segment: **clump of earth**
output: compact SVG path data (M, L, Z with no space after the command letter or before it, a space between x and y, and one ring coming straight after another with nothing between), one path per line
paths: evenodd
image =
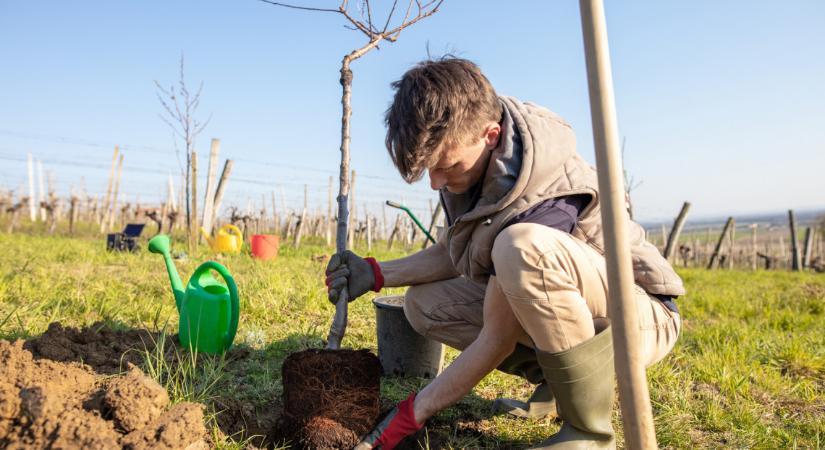
M207 448L203 405L185 402L172 405L164 388L147 376L136 366L122 360L119 346L129 344L124 340L109 340L109 351L88 333L86 342L74 342L66 336L73 333L75 337L83 337L84 331L63 328L56 325L40 338L29 342L0 340L0 448L17 449L65 448L102 449L182 449L191 450ZM128 370L120 375L108 375L119 372L120 363L126 365ZM50 339L57 336L66 337L61 346Z
M284 411L280 421L281 434L302 449L330 450L354 447L359 441L359 437L367 433L376 422L380 412L380 384L381 366L377 356L366 350L319 350L311 349L289 355L283 363L282 374Z

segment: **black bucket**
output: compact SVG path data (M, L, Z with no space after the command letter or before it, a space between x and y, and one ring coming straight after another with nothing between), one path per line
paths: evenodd
M378 297L373 300L376 310L377 331L378 339L378 356L385 375L433 378L442 371L444 360L444 349L443 344L424 337L417 333L408 322L403 311L404 295Z

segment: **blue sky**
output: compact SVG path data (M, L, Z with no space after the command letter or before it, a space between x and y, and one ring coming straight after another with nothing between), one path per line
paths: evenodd
M125 156L122 190L129 201L150 201L164 196L167 173L179 174L170 131L160 118L153 79L167 85L176 81L180 53L185 54L189 86L204 82L200 118L213 117L196 145L204 168L211 137L221 138L221 157L236 160L226 201L244 207L275 190L280 208L282 190L291 209L302 203L304 183L309 185L311 205L326 208L327 177L336 175L339 162L340 102L339 71L341 56L364 43L364 36L346 28L340 15L289 10L250 0L37 2L0 0L0 188L15 189L25 181L25 154L30 151L54 176L61 193L83 181L88 192L104 192L113 145L122 145ZM620 133L626 140L625 168L642 183L633 193L637 216L644 221L673 217L685 199L693 202L693 217L825 207L825 1L706 1L608 1L607 13ZM397 43L385 45L354 63L352 146L352 165L357 171L356 198L375 213L384 199L404 200L421 213L433 196L425 180L410 187L401 182L383 149L383 115L392 94L389 84L429 51L436 56L448 52L477 61L500 93L544 104L569 120L577 132L579 151L589 161L594 162L580 25L576 1L445 1L440 12L406 30ZM335 1L305 1L302 5L331 6Z

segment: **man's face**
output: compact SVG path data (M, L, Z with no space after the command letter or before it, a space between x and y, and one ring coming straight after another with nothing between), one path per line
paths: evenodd
M478 182L485 174L491 152L497 145L501 127L496 123L491 123L486 128L483 135L467 144L450 145L444 148L438 161L428 169L431 187L434 191L445 187L450 193L461 194L466 192Z

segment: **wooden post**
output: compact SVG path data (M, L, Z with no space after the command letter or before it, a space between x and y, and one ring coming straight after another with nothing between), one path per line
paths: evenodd
M387 226L388 228L386 209L386 204L382 202L382 222L381 233L382 239L388 239L388 231Z
M217 185L212 208L211 221L213 225L216 223L217 214L219 213L223 197L233 165L233 161L228 159L225 162L220 178Z
M674 222L673 226L667 240L664 253L664 258L670 260L674 249L676 246L685 221L691 205L692 203L685 201L677 217Z
M707 269L713 269L716 262L719 256L720 251L723 244L725 240L729 235L729 228L733 225L734 221L734 217L729 217L726 222L721 233L717 243L712 253L708 264Z
M627 447L633 449L657 449L654 425L643 359L638 316L634 292L635 286L627 227L627 216L615 105L604 8L601 0L580 0L580 7L596 158L599 191L601 198L601 216L604 228L605 254L610 299L608 312L611 320L619 395Z
M788 210L789 221L792 259L791 260L791 269L794 271L799 271L801 268L801 256L799 251L797 238L796 231L796 227L795 216L793 210Z
M197 153L193 151L191 153L191 185L190 202L191 218L188 231L189 253L191 257L196 256L197 245L199 240L197 200L197 178L198 174L197 169Z
M111 207L108 213L107 221L109 230L113 229L115 217L118 206L119 188L122 175L123 158L123 154L120 154L119 156L116 176L114 182L114 189L111 201L110 203Z
M735 243L735 222L733 223L729 231L729 240L728 265L728 269L733 269L734 265Z
M213 138L211 141L210 155L207 172L206 188L204 202L202 225L207 234L211 234L214 214L213 214L215 191L216 187L215 183L218 161L218 156L220 148L220 140ZM200 240L200 233L198 239Z
M188 233L188 228L189 224L186 221L186 216L181 214L186 211L189 207L187 206L185 192L188 190L186 181L186 177L185 172L188 171L191 166L191 161L188 166L186 171L182 171L181 175L180 186L178 193L178 203L180 210L180 217L176 217L176 224L178 228L184 228L186 225L185 233Z
M757 270L758 265L757 235L757 230L758 226L755 222L750 226L752 231L751 236L751 270Z
M45 221L46 219L46 211L44 207L45 195L44 179L43 174L42 162L39 160L37 160L38 189L38 197L37 201L39 208L40 216L40 220Z
M70 200L69 226L69 235L74 235L74 230L75 222L77 218L77 212L78 201L79 201L78 197L72 194Z
M440 217L442 210L442 205L440 201L439 201L433 213L432 214L431 221L430 225L428 229L428 235L433 236L437 241L438 237L434 236L433 232ZM425 237L422 249L425 249L430 244L430 240Z
M355 186L356 172L354 169L351 171L350 188L350 211L348 227L349 231L347 237L347 248L353 248L354 242L354 238L355 230L354 223L357 217L356 205L355 200Z
M387 249L390 250L392 249L395 237L398 235L400 229L401 219L401 215L397 213L394 226L389 236Z
M171 210L177 211L178 207L176 200L176 195L175 195L173 178L170 172L168 179L168 183L167 202Z
M100 230L102 233L106 232L108 213L111 198L113 183L115 176L119 150L117 146L115 146L108 180L106 195L102 207L103 211L100 226Z
M809 268L811 259L811 253L813 245L813 235L814 235L812 227L806 227L801 265L802 269L806 269Z
M666 246L667 238L667 232L666 227L664 223L662 223L661 226L661 236L662 240L661 249L662 254L663 254Z
M34 174L32 154L28 153L27 159L28 175L28 203L30 211L30 219L33 223L37 218L37 212L35 204L36 200L34 185Z
M328 191L328 204L326 221L325 234L325 240L328 247L332 245L332 232L333 214L332 210L333 196L333 178L331 175L329 178Z
M280 218L277 210L277 206L276 197L273 189L271 192L271 199L273 211L273 220L274 234L280 235Z
M299 248L303 232L306 227L307 215L307 209L308 197L307 190L308 188L306 184L304 186L304 207L299 221L296 227L295 237L294 242L294 248Z
M372 247L372 232L371 219L369 213L366 213L367 209L366 208L366 204L364 204L364 209L366 217L366 233L367 251L371 253Z

